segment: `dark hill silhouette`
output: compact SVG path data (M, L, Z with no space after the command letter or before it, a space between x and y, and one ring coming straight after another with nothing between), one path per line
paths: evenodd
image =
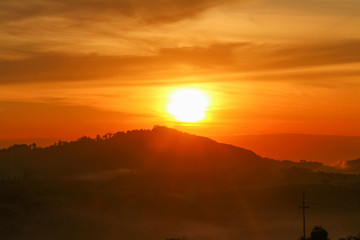
M181 132L177 130L156 125L152 130L135 130L113 134L109 133L103 136L97 136L96 138L82 137L75 141L69 142L60 141L48 147L38 147L34 144L28 145L24 144L11 146L0 150L0 177L7 178L23 176L52 177L85 177L111 175L141 172L141 174L149 174L167 176L175 176L203 178L225 177L229 178L250 175L245 179L256 178L265 178L282 169L294 168L315 171L338 172L340 171L317 162L303 162L299 163L288 161L279 161L261 157L249 150L217 142L208 138Z
M352 160L344 162L342 162L338 165L344 169L344 171L352 173L360 173L360 158L358 159Z
M3 175L20 175L24 170L42 176L71 176L69 175L119 170L137 170L175 174L213 174L229 172L241 172L250 170L254 168L265 167L276 162L259 156L252 151L229 145L218 143L208 138L192 135L164 127L157 126L150 130L135 130L110 134L95 138L84 137L72 142L59 142L48 147L38 148L34 145L16 145L0 150L0 168Z

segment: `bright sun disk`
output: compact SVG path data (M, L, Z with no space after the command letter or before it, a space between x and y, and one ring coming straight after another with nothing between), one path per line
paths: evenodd
M168 112L174 116L178 120L184 122L196 122L205 119L207 109L209 105L208 97L203 91L195 89L182 89L174 92L171 96L171 100L168 106Z

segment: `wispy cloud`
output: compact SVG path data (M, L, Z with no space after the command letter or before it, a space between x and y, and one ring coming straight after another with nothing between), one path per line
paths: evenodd
M344 41L339 42L280 46L271 44L259 45L248 43L236 43L214 44L207 47L172 48L161 49L158 53L152 56L110 56L88 55L44 54L35 54L29 58L13 60L0 60L0 67L1 83L48 82L103 80L113 78L118 79L119 84L132 80L144 83L156 80L169 79L196 75L262 72L266 75L268 71L291 69L295 72L286 72L282 75L293 76L295 80L301 73L305 73L304 68L342 64L360 63L360 41ZM343 76L349 75L359 75L358 71L351 69L342 69ZM332 74L333 72L320 71L324 76Z
M187 0L161 0L157 1L137 0L61 0L3 0L0 4L0 21L16 21L30 18L48 16L60 16L82 20L94 20L105 19L111 16L121 15L122 16L136 18L145 22L150 23L171 22L193 17L202 12L208 9L231 1L231 0L222 1L218 0L199 0L195 1Z

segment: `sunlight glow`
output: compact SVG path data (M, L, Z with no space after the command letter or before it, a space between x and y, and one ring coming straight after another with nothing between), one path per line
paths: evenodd
M168 105L168 112L174 116L178 121L187 122L197 122L202 120L205 118L207 109L209 105L209 101L207 96L204 91L197 89L180 89L171 94L170 98L171 98L170 102Z

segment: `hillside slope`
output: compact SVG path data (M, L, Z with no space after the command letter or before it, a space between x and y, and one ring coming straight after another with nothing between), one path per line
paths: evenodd
M238 172L273 163L273 160L265 159L248 150L216 142L207 138L180 132L176 130L163 127L155 127L151 130L136 130L125 132L119 132L115 134L108 134L102 137L99 136L95 139L84 137L72 142L61 142L45 148L38 148L34 145L15 145L6 149L0 150L0 167L2 175L21 175L24 171L43 176L66 176L118 170L135 170L165 172L171 174L182 173L193 174L227 172L227 171Z
M232 136L214 137L213 139L223 142L250 149L262 156L281 160L286 159L293 161L297 161L302 160L322 162L324 164L335 164L336 162L359 158L360 156L360 136L346 136L324 135L292 134L267 134L265 135L242 135Z

